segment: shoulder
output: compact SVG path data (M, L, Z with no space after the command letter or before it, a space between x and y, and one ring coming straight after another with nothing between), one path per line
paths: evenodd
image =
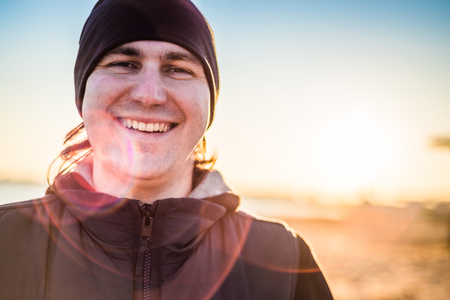
M51 216L61 205L62 201L54 194L50 194L43 197L25 201L6 204L0 206L0 235L5 234L13 234L20 230L22 232L27 230L28 226L32 226L37 223L46 224Z
M18 210L23 209L42 206L58 200L57 196L50 194L52 195L47 195L43 197L34 199L17 202L9 203L1 205L0 206L0 211Z
M291 228L285 222L281 220L264 217L258 215L244 210L239 210L234 214L234 218L239 219L244 219L248 221L246 222L251 222L253 231L270 236L279 236L294 240L298 237L297 233Z
M243 252L262 260L271 261L276 261L276 263L284 265L288 264L290 268L296 267L298 263L299 247L298 239L301 239L293 229L289 227L286 223L280 220L272 219L259 216L246 211L239 210L229 215L237 224L244 224L247 226L239 226L238 230L247 232Z
M48 194L43 197L24 201L5 204L0 206L0 216L9 215L19 214L23 214L28 215L40 210L44 210L50 206L54 203L58 203L60 199L56 195L52 194Z

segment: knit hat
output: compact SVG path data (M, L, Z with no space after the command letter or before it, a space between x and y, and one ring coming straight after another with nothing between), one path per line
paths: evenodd
M82 105L87 79L103 56L111 50L123 44L134 41L145 40L164 41L179 45L194 54L201 62L209 85L211 106L209 127L212 122L219 89L219 78L213 33L204 17L191 1L187 0L99 0L93 9L83 28L79 43L79 49L74 71L75 79L76 105L81 116L82 114Z

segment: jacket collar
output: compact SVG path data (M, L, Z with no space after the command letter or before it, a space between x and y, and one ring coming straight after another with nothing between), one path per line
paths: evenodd
M92 179L92 158L87 158L75 168L75 170L64 175L60 175L55 179L55 183L49 188L48 193L54 193L66 198L71 195L71 203L77 206L85 207L85 209L107 207L112 205L116 205L123 200L116 197L95 191ZM227 211L235 211L240 204L240 198L225 182L220 172L213 170L194 169L194 188L186 198L192 198L205 200L225 207ZM82 199L84 201L76 201Z

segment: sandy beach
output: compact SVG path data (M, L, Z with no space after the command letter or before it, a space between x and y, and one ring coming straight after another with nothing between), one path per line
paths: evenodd
M450 298L450 246L448 242L449 228L445 220L419 204L411 204L402 208L364 205L358 207L348 208L346 216L341 220L305 219L283 218L289 225L299 232L312 244L318 258L329 280L330 285L337 300L392 300L396 299L421 300L446 300Z

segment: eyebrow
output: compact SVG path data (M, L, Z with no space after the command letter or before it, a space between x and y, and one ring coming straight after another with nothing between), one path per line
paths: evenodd
M199 59L193 55L189 53L185 53L179 52L168 51L163 58L166 60L176 61L181 60L188 61L196 64L201 65L201 63Z
M199 59L195 56L190 53L179 52L175 51L167 51L165 54L160 56L160 60L179 61L187 61L201 66L202 65ZM104 57L115 55L123 55L138 58L142 58L145 56L141 50L133 47L127 46L120 46L106 53Z
M104 57L106 57L114 55L124 55L132 57L141 58L145 57L144 56L142 52L140 50L133 47L125 46L120 46L106 53Z

